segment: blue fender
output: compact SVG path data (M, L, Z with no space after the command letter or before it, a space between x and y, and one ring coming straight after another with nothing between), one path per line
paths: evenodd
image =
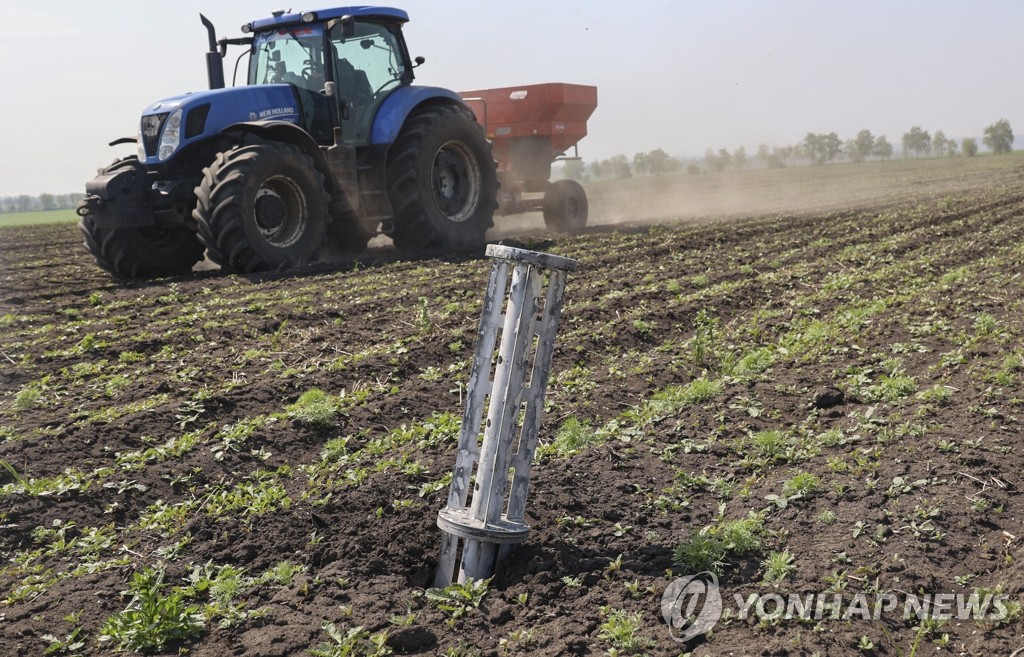
M465 106L463 99L453 91L444 88L421 86L403 86L392 92L383 102L378 110L371 130L370 143L374 145L389 145L394 142L406 120L413 110L422 105L438 101L447 104L454 104Z
M265 139L290 143L300 148L305 154L310 156L317 164L329 179L329 167L326 159L319 146L305 130L292 122L280 120L264 120L260 121L237 122L222 129L223 134L240 133L253 133Z

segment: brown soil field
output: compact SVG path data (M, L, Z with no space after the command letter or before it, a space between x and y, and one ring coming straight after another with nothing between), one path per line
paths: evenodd
M384 245L358 259L289 273L242 277L201 270L189 277L125 284L113 282L91 262L73 225L10 227L0 234L0 655L107 655L125 651L202 657L377 654L1010 655L1024 646L1024 513L1021 417L1024 407L1024 156L898 162L590 183L593 227L578 237L544 233L538 217L507 218L493 233L507 244L576 258L581 267L569 277L527 510L532 532L491 582L441 591L430 589L441 543L436 518L447 492L489 261L481 258L403 258ZM715 572L725 610L712 630L681 644L663 617L662 598L675 580L701 571ZM742 602L817 595L839 600L840 613L775 615ZM935 596L999 599L998 615L950 616ZM875 617L855 606L863 599L900 601ZM936 605L907 614L902 602L926 597Z

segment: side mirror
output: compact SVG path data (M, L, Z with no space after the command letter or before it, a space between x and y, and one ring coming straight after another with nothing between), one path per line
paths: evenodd
M413 68L419 67L419 66L423 65L426 61L426 59L422 56L417 56L414 60L415 64Z
M341 41L343 42L347 39L351 38L355 33L354 18L350 15L345 15L338 19L331 20L327 24L328 31L332 33L338 25L342 25Z

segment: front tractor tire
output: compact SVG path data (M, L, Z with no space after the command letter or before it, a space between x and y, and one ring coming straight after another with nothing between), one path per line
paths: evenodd
M151 211L141 198L129 198L124 195L137 194L145 185L127 185L122 191L122 197L106 200L109 205L100 211L116 213L123 209L137 215L141 213L147 214L146 221L155 225L141 227L113 228L99 226L88 204L84 202L79 206L79 228L84 238L84 244L101 268L120 279L140 279L189 274L196 263L203 259L204 249L193 230L183 226L157 227ZM144 182L146 169L132 156L117 161L99 172L99 177L122 173ZM132 216L138 222L140 216Z
M457 252L473 252L483 249L486 231L492 226L497 196L496 169L491 150L481 127L466 109L443 105L425 108L410 116L390 150L386 172L388 196L394 212L394 229L391 236L397 248L407 251L442 249Z
M543 199L543 216L546 227L550 230L574 234L583 230L587 223L589 211L588 201L583 187L576 181L566 179L556 181L551 184Z
M197 205L193 215L199 227L199 236L206 247L209 258L227 271L241 273L287 269L305 265L316 258L325 234L329 199L324 187L324 179L311 158L294 145L280 142L256 141L236 146L216 156L214 163L205 169L202 181L196 189Z

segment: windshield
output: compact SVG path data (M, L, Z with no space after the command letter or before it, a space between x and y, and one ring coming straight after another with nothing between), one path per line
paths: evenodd
M250 62L249 85L291 83L315 92L323 88L325 79L323 64L323 29L320 24L299 26L261 33L255 36Z
M331 34L331 40L338 67L338 81L343 93L347 83L353 84L351 79L346 80L346 75L356 70L365 74L365 83L369 85L371 93L379 93L400 84L406 74L405 60L398 36L382 24L370 22L357 22L354 26L354 34L344 38L342 25L335 27ZM364 82L361 78L358 83Z

